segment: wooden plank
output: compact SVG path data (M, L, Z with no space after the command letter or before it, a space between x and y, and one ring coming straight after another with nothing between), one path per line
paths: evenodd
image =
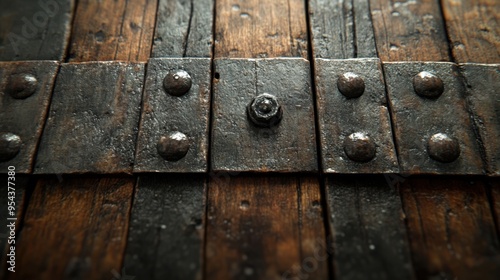
M493 216L495 220L495 225L497 230L497 234L500 233L500 178L496 177L498 178L491 178L489 181L490 190L491 194L491 205Z
M236 3L232 0L221 0L216 2L215 47L215 57L234 58L242 58L295 57L307 58L307 32L305 12L305 1L299 0L280 0L272 1L260 0L240 1Z
M202 251L204 236L204 199L206 183L206 178L202 175L172 175L168 176L162 175L144 175L139 177L132 211L128 241L123 269L127 274L139 277L143 279L201 279L202 273Z
M456 62L500 63L500 3L496 0L458 1L448 0L443 0L442 3L443 14L445 19L453 57Z
M69 29L73 14L74 0L22 0L18 1L0 1L0 35L0 61L25 60L62 60L65 54L69 36Z
M103 61L118 60L136 62L145 62L150 57L155 21L155 15L158 1L154 0L103 1L81 0L78 4L73 25L70 49L68 60L71 62L94 61Z
M160 0L159 3L157 15L154 41L152 53L152 57L212 57L213 39L212 33L213 25L213 12L215 0L172 0Z
M23 228L20 234L17 252L18 257L17 262L19 269L10 279L104 279L108 280L113 277L113 271L119 271L123 258L126 240L131 199L135 180L131 178L109 177L64 177L60 183L57 179L42 179L38 181L27 208Z
M484 184L481 178L458 179L453 177L419 177L404 181L401 190L404 209L406 214L409 237L418 279L426 279L437 276L448 279L460 278L467 279L497 279L500 272L500 247Z
M293 279L299 275L311 277L310 279L327 279L326 248L320 246L325 240L319 192L319 185L317 179L304 177L271 175L247 176L242 175L220 179L211 178L209 185L207 212L206 255L206 279Z
M370 6L377 48L379 58L383 61L448 61L450 57L448 43L446 36L445 29L441 15L439 0L405 1L371 0Z

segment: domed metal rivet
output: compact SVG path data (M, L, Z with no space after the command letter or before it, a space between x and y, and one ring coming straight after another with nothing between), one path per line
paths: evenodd
M459 143L456 139L452 138L447 135L443 133L438 133L431 136L428 141L427 146L427 151L430 157L435 160L441 162L445 163L449 163L455 161L460 155L460 148Z
M356 74L351 72L348 72L341 75L340 76L337 82L337 86L340 92L347 98L356 98L361 96L364 92L365 88L365 84L363 78Z
M187 93L190 89L192 85L192 80L190 75L186 71L182 70L175 71L169 71L164 79L163 84L164 88L168 94L175 96L181 96Z
M165 160L170 161L177 161L183 158L187 153L190 147L189 139L186 135L180 132L176 131L171 133L167 136L162 136L159 140L157 144L157 151Z
M36 90L38 85L38 81L33 75L29 74L17 74L10 77L6 90L13 98L18 99L24 99L34 94Z
M375 156L376 152L376 145L370 137L363 133L358 132L350 135L344 140L344 150L347 156L352 160L358 162L368 162L372 160Z
M423 71L416 75L413 79L413 84L415 92L420 96L428 98L435 99L439 97L444 91L444 86L443 82L440 78L433 74L427 71Z
M22 143L21 139L18 135L11 133L5 132L1 132L0 135L0 161L7 161L13 158L19 153Z
M264 93L253 99L251 103L247 107L247 112L248 116L253 123L258 126L265 127L270 127L278 124L282 117L282 109L277 100L275 96L270 94Z

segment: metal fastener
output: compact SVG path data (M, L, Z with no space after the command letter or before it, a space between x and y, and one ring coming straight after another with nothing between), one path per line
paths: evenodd
M435 75L431 73L426 71L422 71L413 78L413 84L415 92L420 96L428 98L435 99L439 97L444 91L444 86L443 82L440 78Z
M1 132L0 135L0 161L4 162L9 160L13 158L19 153L22 143L21 138L17 135L12 133L6 132Z
M271 127L277 125L280 121L282 117L282 109L275 96L271 95L272 94L263 93L252 100L247 107L248 116L253 123L258 126L265 127Z
M187 153L190 147L189 139L186 135L180 132L176 131L171 133L167 136L161 136L157 144L157 151L165 160L170 161L177 161L183 158Z
M339 77L337 82L337 86L340 92L347 98L356 98L361 96L364 92L365 88L365 84L363 78L356 74L351 72L348 72L343 74Z
M191 77L187 71L181 70L173 71L168 72L164 79L163 84L164 88L168 94L175 96L181 96L187 93L190 89L192 85L192 81Z
M428 141L427 146L427 151L430 157L435 160L445 163L449 163L455 161L460 155L460 148L459 143L456 139L452 138L447 135L443 133L438 133L431 136Z
M33 75L29 74L17 74L10 77L8 84L6 88L7 92L15 99L24 99L33 95L36 90L38 85L38 81Z
M348 136L344 141L344 150L347 156L352 160L358 162L368 162L372 160L375 156L376 152L376 145L370 137L364 133L357 132Z

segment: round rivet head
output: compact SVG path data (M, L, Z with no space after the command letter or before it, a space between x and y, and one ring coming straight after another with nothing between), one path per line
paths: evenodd
M447 135L443 133L438 133L431 136L428 141L427 146L427 151L430 157L435 160L444 163L449 163L455 161L460 155L460 148L459 143L456 139L452 138Z
M164 88L168 94L175 96L181 96L187 93L190 89L192 85L192 80L190 74L183 70L178 70L176 71L172 71L168 72L163 82Z
M176 131L177 132L172 132L166 136L161 136L157 144L157 151L165 160L170 161L177 161L183 158L187 153L190 147L189 139L186 135L180 132Z
M376 152L376 146L372 139L367 135L363 133L358 132L350 135L344 140L344 150L347 156L352 160L358 162L368 162L372 160L375 156Z
M12 133L0 132L0 162L7 161L13 158L19 153L21 146L22 142L20 137L17 135Z
M356 98L361 96L364 92L365 88L365 84L363 78L356 74L351 72L347 72L339 76L337 83L337 86L340 92L347 98Z
M38 81L33 75L29 74L17 74L10 77L8 84L6 88L7 92L15 99L24 99L34 94L36 90L38 85Z
M427 98L434 99L438 98L444 91L444 86L443 82L440 78L433 74L427 71L423 71L416 75L413 79L413 84L415 92L420 96Z
M247 107L247 113L250 120L256 125L262 127L271 127L277 125L281 121L282 115L282 109L275 96L270 94L264 93L253 99L251 103Z

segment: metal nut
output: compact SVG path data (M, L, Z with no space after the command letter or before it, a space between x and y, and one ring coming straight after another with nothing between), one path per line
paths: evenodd
M365 84L363 78L356 74L351 72L348 72L343 74L339 77L337 82L337 86L340 92L347 98L357 98L361 96L364 92L365 88Z
M17 135L12 133L6 132L1 132L0 135L0 161L2 162L7 161L15 157L19 152L21 148L22 143L21 138Z
M371 161L375 157L376 153L376 145L370 137L364 133L357 132L348 136L344 141L344 151L349 158L354 161L358 162L362 162L362 163Z
M428 141L427 146L427 151L430 157L435 160L444 163L449 163L455 161L460 155L460 148L459 143L456 139L452 138L447 135L443 133L438 133L431 136Z
M190 74L183 70L178 70L176 71L172 71L168 72L164 79L163 84L164 88L168 94L175 96L181 96L187 93L190 89L192 85L192 80Z
M431 73L426 71L422 71L413 78L413 84L415 92L420 96L427 98L434 99L438 98L444 91L444 86L443 82L440 78L435 75Z
M253 99L251 103L247 107L247 113L250 120L256 125L262 127L271 127L277 125L281 121L282 115L282 109L275 96L270 94L264 93Z
M38 81L33 75L29 74L17 74L10 77L6 90L13 98L18 99L24 99L34 94L36 90L38 85Z
M176 131L171 133L167 136L162 136L159 140L157 144L157 151L165 160L170 161L177 161L183 158L187 153L190 147L189 139L186 135L180 132Z

